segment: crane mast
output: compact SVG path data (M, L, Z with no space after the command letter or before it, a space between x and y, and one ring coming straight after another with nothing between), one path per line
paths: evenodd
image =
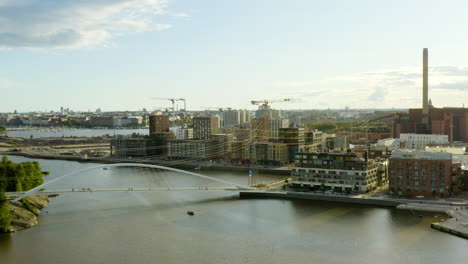
M249 174L249 185L256 185L256 179L258 175L257 160L256 146L257 138L259 141L263 140L268 139L269 135L270 125L270 118L268 114L269 104L277 102L287 102L291 100L289 97L284 99L274 100L252 100L251 103L253 105L259 105L263 106L263 117L260 123L258 119L253 123L255 124L254 128L254 135L253 139L251 143L252 149L251 165L254 167L255 173Z

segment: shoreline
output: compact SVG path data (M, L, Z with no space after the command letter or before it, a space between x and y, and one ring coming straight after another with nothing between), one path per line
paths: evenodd
M244 172L248 173L249 171L255 169L252 167L247 167L225 166L214 164L210 164L195 162L189 162L174 164L174 161L154 160L147 160L127 158L112 159L106 158L96 158L90 157L86 158L62 155L61 156L55 155L34 154L22 152L11 152L5 151L0 153L0 155L15 156L21 156L29 158L43 159L60 160L96 163L106 164L123 163L133 163L150 164L185 169L195 169L200 168L199 170L227 171L225 170ZM266 173L290 176L292 170L281 168L257 168L259 173Z
M10 214L11 220L10 225L6 233L13 233L22 230L30 228L38 224L38 218L44 208L47 207L50 199L49 196L43 195L32 195L27 198L26 202L15 202L9 201L8 206L10 210Z

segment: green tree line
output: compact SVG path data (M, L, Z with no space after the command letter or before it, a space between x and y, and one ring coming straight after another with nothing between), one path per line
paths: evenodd
M310 122L306 124L306 127L317 129L320 131L326 131L339 129L343 127L345 127L353 123L351 122L346 122L343 121L339 122Z
M0 126L0 133L5 133L6 131L6 127L2 126Z
M390 128L385 123L381 122L376 122L362 123L354 122L343 121L339 122L315 122L307 123L306 126L321 131L342 130L350 132L373 133L386 133L390 132Z
M5 192L26 191L35 187L43 183L42 170L40 167L38 162L29 162L15 163L11 161L4 155L0 163L0 231L6 231L10 224L10 217L9 213L8 202L5 196Z

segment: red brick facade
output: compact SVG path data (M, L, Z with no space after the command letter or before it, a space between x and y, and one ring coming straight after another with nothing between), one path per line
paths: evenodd
M425 159L403 158L396 158L392 157L390 160L389 169L389 189L391 194L405 196L413 196L422 195L428 197L435 195L442 197L447 197L451 194L452 177L459 166L459 164L452 164L452 159L431 160Z

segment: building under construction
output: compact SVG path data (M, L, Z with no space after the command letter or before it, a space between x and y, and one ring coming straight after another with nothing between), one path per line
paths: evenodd
M436 108L432 106L431 102L428 98L428 51L426 47L423 51L423 97L422 108L409 109L409 114L396 113L394 117L393 128L393 137L398 139L401 133L432 134L437 134L448 135L449 141L459 141L468 142L468 108L458 108L452 107Z

